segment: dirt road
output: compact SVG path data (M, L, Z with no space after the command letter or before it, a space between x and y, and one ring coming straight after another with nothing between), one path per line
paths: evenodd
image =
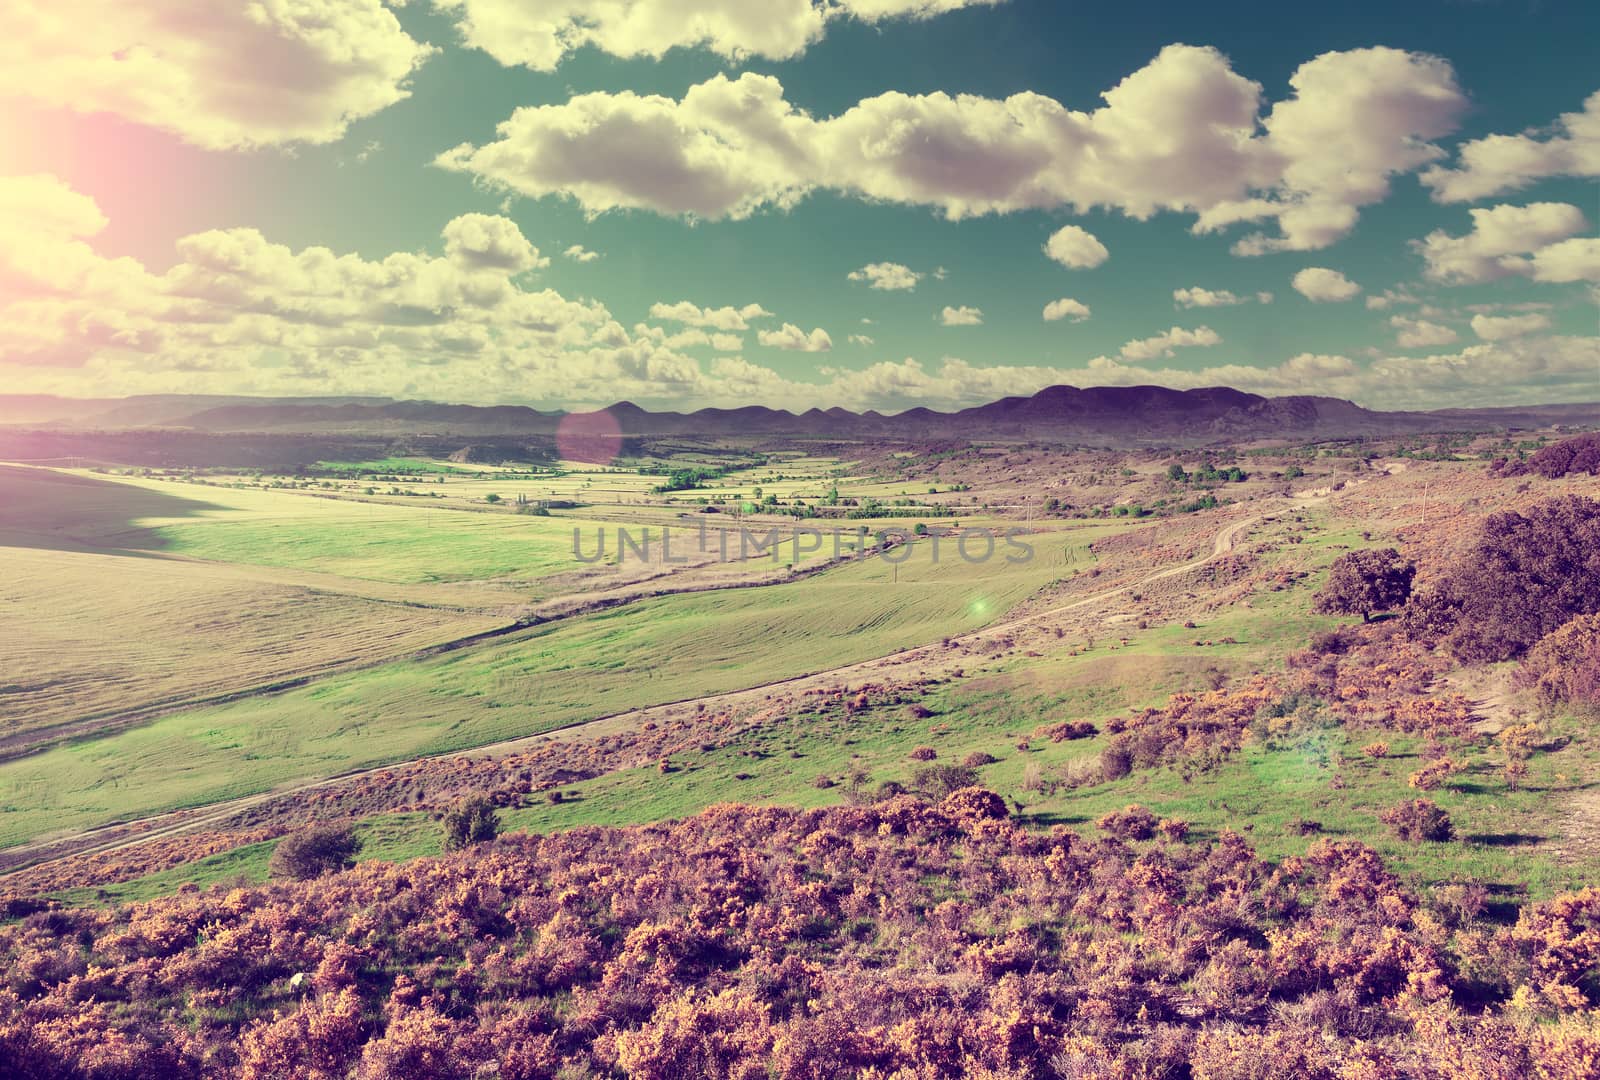
M220 825L236 814L267 801L325 789L359 777L378 774L422 760L416 759L353 771L214 804L198 810L184 810L153 816L136 823L122 822L71 835L43 839L8 849L3 856L14 858L36 852L41 858L34 862L21 861L0 871L1 875L75 856L121 850L179 834ZM951 638L957 643L999 639L1067 613L1099 604L1157 582L1183 575L1234 551L1244 533L1275 512L1329 502L1333 491L1313 491L1274 497L1271 508L1222 526L1213 537L1210 553L1160 570L1134 581L1039 611L989 625ZM653 710L705 703L709 709L725 701L822 680L846 679L879 671L887 664L904 663L906 654L893 654L723 693L655 704L602 716L555 731L514 738L440 756L434 760L514 753L553 738L569 738ZM145 827L130 837L125 830L135 823ZM62 854L53 854L64 846L73 849Z

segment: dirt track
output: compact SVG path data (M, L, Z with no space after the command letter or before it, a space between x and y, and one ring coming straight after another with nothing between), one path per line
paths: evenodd
M140 820L144 828L132 837L121 832L134 823L124 822L103 826L74 835L50 837L8 849L3 855L14 858L36 852L46 857L30 863L24 859L0 871L0 877L19 870L76 856L121 850L173 835L221 824L240 812L267 801L323 789L362 776L373 775L423 759L413 759L353 771L214 804L199 810L181 810ZM880 672L887 666L902 665L922 651L916 649L714 695L661 703L598 717L555 731L519 737L439 756L444 759L513 753L552 738L581 737L585 732L654 710L705 703L707 707L783 688L796 688L810 682L844 679ZM1155 582L1178 577L1233 551L1244 533L1275 511L1268 509L1222 526L1214 535L1211 553L1155 572L1140 579L1020 617L991 624L950 639L957 643L998 639L1069 612L1099 604ZM1329 502L1333 491L1312 491L1274 498L1274 509L1290 509ZM59 855L47 854L63 847L73 848ZM95 837L112 833L101 843Z

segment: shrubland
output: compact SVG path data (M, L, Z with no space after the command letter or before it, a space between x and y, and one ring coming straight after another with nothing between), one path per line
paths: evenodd
M625 1075L640 1077L1148 1077L1351 1076L1576 1078L1590 1075L1600 1055L1594 971L1600 892L1578 892L1528 910L1510 927L1483 923L1460 897L1441 908L1410 892L1359 842L1312 840L1300 856L1266 864L1237 832L1203 844L1136 806L1104 824L1103 839L1018 828L994 793L969 787L931 804L906 795L868 806L808 811L721 806L680 823L502 838L447 857L365 865L310 882L189 893L117 909L42 912L0 929L0 1066L26 1077L535 1077Z

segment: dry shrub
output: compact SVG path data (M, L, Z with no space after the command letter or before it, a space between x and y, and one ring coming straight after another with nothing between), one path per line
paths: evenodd
M1160 823L1158 818L1151 811L1139 804L1131 804L1123 810L1107 813L1097 820L1096 827L1111 836L1126 840L1147 840L1153 837Z
M1454 835L1453 825L1447 813L1431 800L1419 798L1414 800L1404 801L1384 811L1379 817L1400 839L1415 843L1424 841L1443 842L1451 840Z

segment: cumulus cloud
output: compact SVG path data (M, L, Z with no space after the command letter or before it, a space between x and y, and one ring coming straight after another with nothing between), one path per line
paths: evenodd
M1384 47L1325 53L1300 66L1289 80L1295 96L1275 104L1264 122L1265 136L1254 142L1256 165L1271 177L1270 191L1206 207L1195 228L1206 233L1241 222L1275 219L1282 235L1251 234L1238 241L1232 250L1241 255L1322 249L1352 230L1362 207L1382 201L1389 193L1390 178L1438 159L1444 153L1430 141L1455 130L1468 104L1449 63L1437 57Z
M569 54L588 46L621 58L660 58L674 48L702 48L734 62L755 56L777 61L794 58L824 36L829 21L848 17L868 24L896 18L924 18L970 6L995 4L1000 0L841 0L835 4L811 0L697 0L692 5L676 0L483 0L433 0L436 8L454 15L464 43L488 53L502 64L552 72Z
M862 346L871 346L875 344L875 339L870 336L861 334L852 334L847 337L850 343Z
M1596 372L1600 370L1600 337L1528 336L1496 342L1485 342L1467 346L1458 352L1417 357L1385 357L1374 362L1364 373L1363 395L1380 402L1438 407L1442 403L1506 404L1512 401L1583 400L1592 399Z
M519 108L497 128L498 139L478 148L466 143L439 156L435 163L449 169L471 173L493 184L528 195L562 194L578 201L590 215L631 207L701 219L745 218L763 206L791 207L813 187L817 152L812 140L815 122L784 100L782 85L772 77L747 73L732 81L722 75L690 88L681 102L659 95L596 92L575 96L565 104Z
M604 305L529 286L526 269L541 258L510 221L467 216L447 222L432 250L367 258L317 247L289 248L249 228L211 230L181 238L173 265L159 274L134 259L105 257L94 246L107 221L96 203L51 176L0 178L0 376L13 391L99 395L154 392L366 394L484 402L522 400L542 406L601 406L625 398L664 407L761 403L796 408L835 403L855 408L963 407L1060 383L1236 387L1268 394L1326 393L1381 407L1501 404L1590 397L1600 365L1600 338L1551 336L1533 322L1514 322L1501 315L1548 317L1524 304L1495 305L1473 324L1481 340L1454 353L1380 356L1369 361L1307 352L1275 365L1151 366L1146 362L1183 346L1221 343L1207 327L1170 331L1076 366L979 365L952 358L926 365L912 358L814 374L822 381L801 381L735 355L744 343L739 332L718 327L770 317L760 305L706 309L689 302L654 305L652 316L677 326L624 325ZM785 324L776 335L818 348L826 338ZM698 360L685 350L721 352Z
M1570 239L1549 245L1534 252L1531 257L1532 276L1535 281L1556 283L1577 282L1600 282L1600 238L1585 237Z
M1520 189L1540 179L1559 176L1600 177L1600 91L1585 99L1583 111L1560 115L1551 132L1527 132L1515 135L1497 134L1463 143L1459 148L1457 167L1434 166L1421 174L1421 181L1431 189L1436 200L1442 202L1467 202Z
M410 38L382 0L267 0L257 3L196 4L187 0L60 0L49 5L12 5L0 43L0 94L84 113L106 112L174 133L189 143L211 149L238 149L300 142L318 144L338 140L351 123L407 98L409 77L434 50Z
M1083 322L1091 317L1091 311L1088 306L1074 299L1068 298L1061 298L1047 304L1043 310L1043 319L1048 322L1052 322L1067 319L1075 323Z
M817 188L875 201L933 207L951 219L1032 209L1112 209L1142 220L1161 210L1196 214L1196 231L1211 232L1247 222L1276 221L1281 235L1247 235L1234 249L1242 254L1322 248L1350 231L1361 208L1387 196L1390 178L1433 161L1442 154L1430 140L1453 130L1466 103L1447 62L1386 47L1327 53L1303 64L1289 80L1295 93L1266 112L1262 86L1236 72L1215 48L1172 45L1102 95L1104 105L1084 113L1035 92L997 99L970 95L885 93L861 101L834 117L816 118L792 106L776 78L747 72L732 80L722 74L689 89L681 100L623 92L580 94L563 104L518 109L484 146L462 145L441 155L436 163L521 194L575 198L590 215L628 207L704 219L741 218L766 208L789 208ZM1095 265L1093 247L1065 265Z
M749 329L749 320L772 317L772 313L755 303L748 304L741 308L727 306L719 308L702 308L687 300L669 304L658 302L652 305L649 314L652 319L680 322L692 326L711 328L723 331L745 331Z
M594 262L601 258L601 253L586 249L582 244L575 244L568 247L563 253L565 258L582 263Z
M526 238L515 224L505 217L473 213L459 216L448 223L442 233L447 257L470 270L498 270L515 273L547 267L549 263Z
M1044 250L1048 257L1066 267L1076 269L1089 269L1103 264L1110 256L1104 244L1083 228L1073 225L1066 225L1048 237Z
M812 353L831 351L833 342L827 332L820 328L815 328L808 334L793 324L784 323L778 331L758 331L758 339L761 345L784 350Z
M912 290L923 275L901 264L890 262L881 262L869 264L857 270L850 272L847 276L850 281L868 283L870 288L881 290Z
M1347 278L1340 271L1319 267L1308 267L1296 273L1292 280L1292 287L1312 302L1343 302L1352 299L1361 292L1361 287Z
M1389 325L1397 330L1396 343L1401 348L1435 347L1454 343L1459 337L1454 330L1440 324L1401 315L1395 315L1390 318Z
M180 238L174 265L158 275L136 260L104 258L91 241L106 222L95 203L51 177L0 178L0 362L7 375L72 391L120 392L221 390L233 393L352 392L443 397L549 393L583 401L644 390L658 396L693 395L702 387L703 372L680 348L719 343L695 326L672 336L649 327L626 331L603 305L526 286L526 274L544 260L509 219L469 213L444 224L435 255L401 251L373 260L316 246L292 250L249 228L214 229Z
M1233 306L1248 303L1250 298L1238 295L1228 290L1210 290L1198 286L1175 289L1172 294L1175 306L1183 309ZM1271 293L1258 293L1255 298L1261 303L1271 303Z
M1217 332L1206 326L1201 326L1191 330L1175 326L1164 332L1147 338L1128 341L1121 348L1119 355L1123 361L1140 362L1163 357L1173 357L1175 349L1182 347L1208 347L1220 344L1223 340Z
M1471 328L1480 339L1491 342L1508 340L1547 330L1552 326L1548 316L1537 312L1514 316L1492 316L1481 314L1475 315L1471 321Z
M983 321L982 312L978 307L962 306L957 307L945 306L940 315L941 324L948 327L981 325Z
M1600 280L1584 276L1586 269L1594 269L1585 253L1595 242L1585 239L1567 240L1588 227L1584 214L1576 207L1566 203L1540 202L1523 206L1503 205L1469 210L1474 225L1469 233L1458 237L1437 229L1412 245L1425 261L1425 274L1429 279L1449 284L1477 284L1517 275L1548 281Z

